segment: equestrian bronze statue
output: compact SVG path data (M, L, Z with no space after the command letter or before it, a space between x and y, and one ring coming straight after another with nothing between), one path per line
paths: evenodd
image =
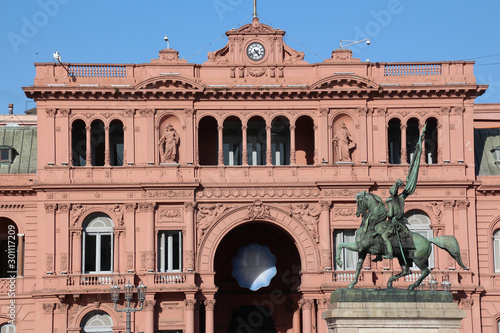
M391 289L393 281L401 277L411 274L410 268L414 263L421 271L421 276L408 289L415 289L431 273L428 264L428 259L431 253L433 244L447 251L464 270L468 269L462 262L459 246L455 236L441 236L428 239L419 234L408 229L404 211L405 199L415 192L422 149L422 142L425 135L425 125L416 146L414 155L409 167L406 186L399 178L390 190L390 195L385 204L379 196L364 191L356 195L356 216L362 216L361 227L357 230L354 243L342 243L338 244L336 259L338 265L343 265L340 257L342 248L358 252L358 259L355 277L347 288L353 288L357 282L367 254L372 254L377 256L374 261L397 258L402 269L400 273L390 277L386 286ZM398 192L404 185L404 189L400 194Z

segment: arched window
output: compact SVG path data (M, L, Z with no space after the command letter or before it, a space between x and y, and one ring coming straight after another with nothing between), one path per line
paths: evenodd
M310 117L306 116L302 116L297 119L296 124L295 135L296 165L313 165L314 163L315 138L314 127L314 122Z
M14 324L6 324L1 326L0 327L0 333L14 333L16 332L16 328Z
M84 229L82 246L83 264L83 272L87 274L112 273L113 267L113 221L105 214L99 213L95 213L86 218L84 222Z
M425 136L425 159L427 164L438 164L438 137L437 120L433 118L427 119L427 124Z
M401 124L399 119L391 119L388 124L388 152L389 164L401 164Z
M280 116L272 120L271 131L272 162L273 165L290 165L290 125L289 121L286 117Z
M433 230L430 228L431 222L428 216L424 212L417 210L412 210L404 214L408 221L408 227L410 231L418 233L423 236L427 239L433 238ZM429 257L428 268L434 268L434 249ZM415 264L411 269L418 269Z
M416 145L418 141L420 133L419 132L419 123L418 119L414 118L413 118L409 120L408 120L407 124L406 141L406 146L407 154L406 161L407 163L411 163L415 150Z
M10 218L0 217L0 264L0 274L0 278L9 278L13 275L17 276L19 272L17 271L22 267L18 267L18 262L20 264L23 253L20 253L19 248L19 242L18 229L15 223Z
M223 130L223 143L224 165L230 165L228 166L238 165L242 165L242 130L241 128L242 124L240 119L236 117L230 117L224 121Z
M91 125L91 146L92 166L104 166L105 160L105 136L104 123L100 120L94 120Z
M113 332L112 328L113 322L110 316L106 312L102 311L92 311L86 315L82 320L81 325L81 333L111 333Z
M86 166L86 153L87 149L86 132L86 126L84 120L77 120L72 123L72 130L71 128L72 134L72 166Z
M493 235L494 255L494 261L495 273L500 273L500 230L496 230L494 234Z
M265 120L261 117L256 116L251 118L248 122L247 137L247 142L248 164L251 165L266 165L266 153L267 141L266 124Z
M113 120L110 124L109 133L110 166L123 166L124 139L124 135L123 124L120 120Z
M210 116L206 116L200 120L198 131L198 143L199 165L218 165L218 127L216 119Z

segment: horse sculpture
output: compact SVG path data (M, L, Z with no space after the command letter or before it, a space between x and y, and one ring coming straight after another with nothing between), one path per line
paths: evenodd
M340 258L341 251L344 247L349 250L358 252L358 259L355 275L353 281L349 284L348 288L353 288L358 281L359 275L366 257L368 253L380 256L387 254L387 249L377 229L381 229L388 228L392 221L387 220L387 212L385 204L379 196L364 191L356 195L356 201L357 207L356 216L362 216L362 222L360 228L357 230L354 243L341 243L338 245L336 258L337 264L341 266L342 262ZM463 264L458 243L454 236L439 236L428 240L420 234L410 231L404 227L401 231L394 234L389 239L393 247L393 256L397 258L402 269L401 272L390 277L386 287L392 288L393 281L401 277L411 274L410 268L414 262L422 273L418 280L411 284L408 289L414 289L419 286L424 279L430 274L430 270L428 266L428 259L431 253L432 243L447 251L457 262L464 270L469 269Z

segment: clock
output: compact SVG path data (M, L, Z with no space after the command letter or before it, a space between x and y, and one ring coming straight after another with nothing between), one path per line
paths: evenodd
M261 43L257 42L252 42L254 43L249 44L247 48L247 54L250 59L256 61L260 60L264 57L265 53L265 49L263 45Z

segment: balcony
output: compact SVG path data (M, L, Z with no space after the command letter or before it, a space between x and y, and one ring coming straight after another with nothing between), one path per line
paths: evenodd
M451 290L458 290L472 286L472 271L442 270L432 270L430 274L424 280L419 289L428 290L434 288L434 290L443 290L443 281L446 285L446 281L451 283ZM360 272L359 280L356 286L362 288L385 288L390 277L400 272L399 270L377 270L365 269ZM324 290L332 289L345 288L351 283L355 275L355 271L328 271L323 273L325 278L323 285ZM418 280L421 275L421 271L413 271L410 275L401 278L393 282L394 288L405 289L411 284Z

